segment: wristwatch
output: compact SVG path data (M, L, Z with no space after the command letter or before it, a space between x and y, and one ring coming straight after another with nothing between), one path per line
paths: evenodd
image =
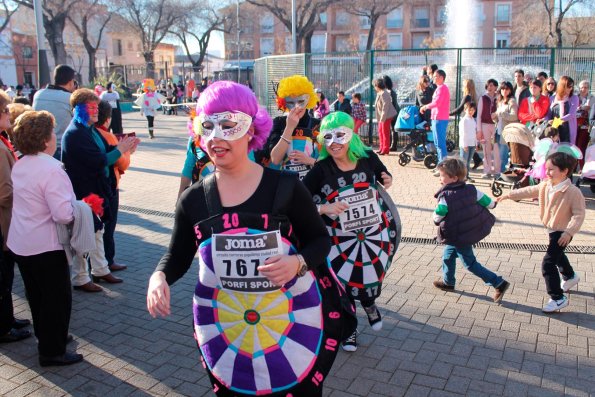
M298 269L296 275L299 277L303 277L308 271L309 270L306 262L302 255L298 254L295 256L298 258L299 264Z

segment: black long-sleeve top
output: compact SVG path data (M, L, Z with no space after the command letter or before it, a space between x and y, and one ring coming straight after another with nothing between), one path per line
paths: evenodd
M460 115L464 110L464 107L467 103L472 101L472 99L471 95L466 95L462 100L459 106L450 112L449 115L450 116ZM477 114L476 112L475 116L475 118Z
M161 259L155 271L163 271L170 286L187 272L191 265L198 248L194 229L194 225L215 215L208 213L203 194L202 194L202 182L193 185L182 194L176 209L174 226L168 251ZM300 181L296 181L291 202L285 215L289 218L294 232L299 242L299 252L311 269L317 266L324 266L326 257L330 251L331 243L327 230L322 219L318 214L309 192ZM241 205L230 207L224 207L224 212L237 212L262 214L271 213L281 172L265 168L260 182L254 194Z

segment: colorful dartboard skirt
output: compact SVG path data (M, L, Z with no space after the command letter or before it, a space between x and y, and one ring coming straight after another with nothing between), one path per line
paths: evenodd
M329 267L318 275L311 271L303 277L297 277L280 289L265 291L270 285L262 286L264 293L244 292L253 283L266 284L266 280L231 281L218 275L214 263L221 259L213 257L213 245L217 243L212 236L199 244L199 281L196 287L193 304L195 336L206 368L209 372L216 394L228 396L261 395L296 396L319 395L322 389L322 383L329 371L336 354L341 334L339 293L342 289ZM261 231L243 228L226 231L226 235L259 235ZM284 253L295 253L295 248L283 237L282 242ZM239 267L240 273L245 275L253 270L249 268Z

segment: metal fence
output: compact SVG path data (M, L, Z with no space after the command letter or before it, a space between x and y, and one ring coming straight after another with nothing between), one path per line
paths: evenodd
M515 69L521 69L535 77L539 72L543 71L557 78L563 75L567 75L573 78L578 86L578 81L585 80L590 82L593 90L595 74L595 48L505 48L501 49L487 48L479 49L469 48L452 49L389 50L273 56L257 59L255 63L254 76L254 89L260 101L273 116L278 115L272 83L278 83L281 78L295 74L305 75L326 95L330 103L334 100L337 91L342 90L348 95L358 92L362 95L362 101L370 105L375 102L375 93L372 86L372 80L387 74L393 81L401 105L415 102L415 88L424 65L436 64L447 73L446 83L451 90L451 110L461 101L462 83L464 79L474 79L479 96L483 91L483 86L488 79L493 78L499 81L512 81ZM370 108L368 129L362 132L369 144L374 144L377 139L377 130L374 122L373 105ZM457 119L449 128L451 139L457 140Z

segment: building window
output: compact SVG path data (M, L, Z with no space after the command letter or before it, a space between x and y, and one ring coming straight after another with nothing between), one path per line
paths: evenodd
M366 34L361 34L359 35L358 50L360 51L364 51L366 50L368 35Z
M35 85L34 84L33 79L33 73L31 72L24 72L24 84L31 86Z
M118 39L115 39L113 43L113 51L115 56L120 56L123 54L122 47L122 40Z
M338 10L336 14L336 26L349 26L351 17L350 16L347 12L342 10Z
M415 8L414 11L414 27L417 28L426 28L430 27L430 12L428 7L424 7L422 8Z
M510 41L510 32L508 31L506 32L497 32L496 35L496 47L499 48L505 48L509 47Z
M387 14L387 28L402 28L403 24L403 11L402 7L400 7L396 9Z
M33 57L33 52L32 47L28 46L23 46L22 49L22 54L23 58L28 59L32 59Z
M325 43L325 34L314 34L311 39L311 52L314 53L322 53L326 52Z
M414 33L411 35L412 39L412 43L411 48L414 49L418 49L425 48L426 46L424 42L429 35L428 33Z
M350 37L348 36L336 36L335 43L335 50L339 52L344 52L349 51L352 49L350 43Z
M448 21L447 8L444 6L440 6L437 11L436 20L437 25L446 25L447 21Z
M510 22L511 6L510 4L496 4L496 24L509 24Z
M365 29L369 29L371 26L370 19L366 16L360 16L359 18L360 24L360 28Z
M272 55L274 51L274 39L272 38L261 38L260 41L260 56L262 57L270 55Z
M133 51L134 49L134 43L132 41L128 41L127 44L127 50L129 51Z
M327 23L327 13L325 12L321 12L319 16L321 25L324 27L326 27Z
M399 34L388 34L387 37L387 48L390 50L395 50L402 49L402 34L398 33Z
M260 20L260 29L261 33L273 33L274 29L274 17L272 14L268 13L262 16Z

